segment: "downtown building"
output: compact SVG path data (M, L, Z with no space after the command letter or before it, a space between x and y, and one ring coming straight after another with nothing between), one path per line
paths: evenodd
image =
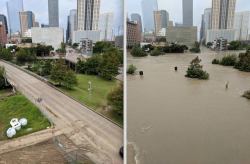
M9 27L9 34L11 35L21 31L20 26L20 19L19 12L22 12L23 10L23 0L8 0L6 4L7 8L8 19Z
M127 20L127 45L128 47L132 47L137 44L140 44L141 40L141 37L138 37L141 35L137 35L140 33L140 27L138 23L134 21Z
M161 10L157 11L154 11L154 18L155 34L157 36L165 36L164 33L164 31L166 31L168 24L169 19L169 15L167 11L165 10Z
M52 27L59 27L59 5L58 0L48 0L48 10L49 22L49 26Z
M234 28L236 31L235 35L235 39L241 41L246 41L250 40L250 11L246 11L242 12L238 12L235 14L234 23Z
M108 13L104 13L100 15L99 23L100 39L100 40L107 41L113 41L114 39L113 29L114 21L114 14L110 12Z
M182 0L183 16L183 24L182 24L183 26L192 27L193 25L193 0Z
M70 13L68 17L67 32L67 36L66 38L67 42L72 42L72 39L74 31L78 30L77 29L77 11L76 9L72 9L71 11L70 9Z
M168 26L166 35L166 39L168 43L176 43L188 46L188 47L192 47L193 45L197 40L197 27L193 26L188 27L184 26L178 26L180 27L172 26Z
M143 22L144 32L153 32L155 31L154 22L154 11L158 11L158 5L157 0L142 0L141 4L142 8L142 12Z
M20 19L20 23L21 35L23 37L28 37L27 33L29 29L32 29L30 28L35 27L36 23L35 25L35 16L33 12L31 11L21 11L23 12L19 12Z
M72 43L82 43L80 42L87 40L85 39L91 40L93 44L100 40L100 32L98 26L99 22L100 8L100 0L77 0L77 30L73 32L72 39Z
M235 10L236 0L212 0L212 5L211 24L211 29L207 30L206 39L206 43L211 42L213 42L218 39L223 39L228 41L229 42L235 40L235 36L236 30L232 29L234 28L234 20Z
M212 10L211 8L207 8L204 10L204 14L202 16L202 20L200 34L200 41L202 42L206 40L206 38L207 30L211 29L211 22L212 18L211 20L212 16Z
M5 45L7 42L8 28L7 19L5 15L0 14L0 45Z
M131 21L136 22L138 26L138 30L137 35L138 35L137 38L140 38L141 42L142 40L142 35L143 31L142 22L141 15L137 13L133 13L132 15L131 13Z
M98 30L99 17L100 9L100 0L77 0L77 30L83 31L84 30Z

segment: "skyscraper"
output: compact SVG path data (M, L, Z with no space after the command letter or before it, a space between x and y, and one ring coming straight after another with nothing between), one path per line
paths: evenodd
M104 13L100 15L99 27L100 33L100 39L103 40L107 40L109 41L113 40L113 30L114 18L114 14L110 12L111 13Z
M144 31L147 32L151 31L155 31L154 26L154 11L157 11L158 9L158 5L157 0L142 0L141 4L142 8L143 25Z
M183 14L183 26L193 26L193 0L182 0Z
M137 22L137 23L139 26L141 30L141 33L143 31L142 24L141 15L137 13L132 13L131 16L131 20Z
M212 29L232 29L233 27L234 22L234 18L235 10L236 0L212 0Z
M160 10L158 11L154 11L154 20L155 30L156 36L158 32L159 34L159 30L160 32L164 27L166 31L167 25L168 27L169 17L168 12L165 10Z
M98 30L99 17L100 7L100 0L77 0L77 29L80 30Z
M59 27L59 7L58 0L48 0L48 8L49 22L49 26L52 27Z
M19 12L23 11L23 0L10 0L6 3L7 7L8 18L9 24L9 28L10 34L13 34L17 32L20 32L20 21Z
M20 19L20 23L21 35L24 36L25 32L29 31L28 30L28 29L32 29L30 28L35 26L35 16L33 12L31 11L23 11L19 13Z
M0 14L0 44L5 44L7 43L7 39L8 29L7 20L5 15Z
M201 32L200 39L201 41L205 39L206 39L206 34L208 29L211 29L211 18L212 10L211 8L207 8L204 10L204 14L202 15L202 19Z
M73 32L77 30L77 11L76 9L72 9L71 11L70 9L70 13L68 17L68 21L67 34L68 38L67 36L67 41L72 40Z
M239 12L235 14L234 25L234 29L236 29L236 40L250 40L250 11L246 11L244 12Z

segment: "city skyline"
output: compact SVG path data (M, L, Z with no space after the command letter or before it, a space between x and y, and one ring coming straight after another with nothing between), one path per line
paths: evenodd
M114 14L114 28L117 34L119 30L121 35L122 32L123 20L119 18L123 17L123 1L121 0L101 0L100 10L100 14L107 12L113 12ZM37 21L41 24L49 24L48 15L48 0L43 0L38 2L37 0L23 0L24 7L24 11L31 11L35 14L36 20ZM67 28L67 19L70 12L70 10L78 8L77 7L77 0L64 0L63 3L59 0L59 27L63 27L65 32ZM7 13L6 2L9 0L1 0L0 3L0 14L4 14L8 18Z
M182 0L177 0L173 1L169 0L158 0L158 10L166 10L169 14L169 20L174 21L174 25L176 23L182 23ZM193 16L193 25L198 27L198 35L200 31L200 30L202 14L204 13L204 9L213 7L212 6L212 0L203 0L203 4L202 2L201 4L199 0L193 0L194 7L193 10L194 11ZM136 2L132 0L128 0L126 8L127 8L127 15L129 15L129 18L132 13L138 13L141 15L142 15L141 4L141 0L137 0ZM237 0L236 5L236 12L245 11L249 11L250 9L250 5L248 2L248 0Z

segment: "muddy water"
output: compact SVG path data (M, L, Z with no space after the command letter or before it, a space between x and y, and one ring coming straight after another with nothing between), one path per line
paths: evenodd
M204 81L189 79L184 76L190 61L197 55L191 54L173 54L157 57L136 58L128 57L128 63L132 63L137 66L138 70L144 70L144 77L141 78L137 75L128 77L128 142L134 143L128 147L132 150L133 144L136 149L136 155L137 163L144 164L250 164L250 101L241 97L242 93L246 90L250 89L250 73L244 73L232 68L211 64L212 59L222 55L211 53L203 53L199 55L206 71L210 74L210 80ZM229 87L226 91L225 84L229 81ZM173 71L175 66L178 66L178 72ZM131 158L127 161L133 161Z

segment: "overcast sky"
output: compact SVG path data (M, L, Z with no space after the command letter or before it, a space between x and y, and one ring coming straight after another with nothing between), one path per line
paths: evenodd
M158 8L160 9L164 9L168 11L170 16L170 20L172 20L175 22L182 23L182 0L158 0ZM203 14L205 8L211 8L212 4L212 0L193 0L194 10L194 25L199 27L198 30L200 30L201 19L201 15ZM127 0L127 7L126 11L130 17L131 12L132 13L137 13L141 14L141 0ZM236 0L236 12L239 11L250 11L250 0Z
M34 12L37 21L41 24L41 23L48 24L48 3L47 5L48 0L23 0L24 4L24 10L29 10ZM100 0L101 2L101 7L100 11L101 13L108 12L113 12L114 14L115 20L115 24L116 32L118 31L118 27L123 25L123 0ZM59 15L60 27L63 27L66 31L67 23L67 16L69 15L69 11L72 9L76 9L77 4L77 0L59 0ZM6 2L10 0L0 0L0 14L3 14L7 16Z

